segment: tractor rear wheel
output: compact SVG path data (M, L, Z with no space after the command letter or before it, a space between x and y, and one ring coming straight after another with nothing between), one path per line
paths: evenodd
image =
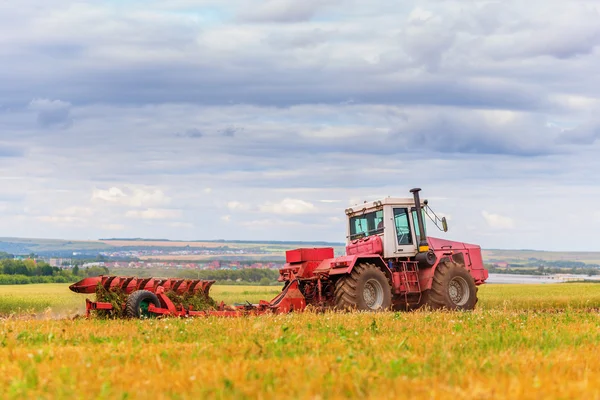
M391 286L387 277L378 267L370 263L362 263L355 266L350 274L344 276L338 279L335 284L335 294L336 308L341 310L352 309L362 311L376 311L388 309L391 305Z
M151 313L148 310L149 305L152 304L157 307L160 307L160 302L157 296L152 292L145 290L137 290L130 294L127 299L125 313L126 317L133 318L149 318L155 315Z
M431 289L424 293L424 302L433 309L464 310L473 310L478 301L477 294L478 290L470 273L460 265L450 261L446 261L440 263L437 267L434 275Z

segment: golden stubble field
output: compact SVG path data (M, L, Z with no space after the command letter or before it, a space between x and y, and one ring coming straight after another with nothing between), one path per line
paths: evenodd
M475 312L463 313L442 312L325 314L304 314L226 319L186 319L136 320L32 319L21 311L0 321L0 397L5 398L144 398L264 398L464 398L468 399L563 398L600 398L600 364L597 353L600 342L600 284L556 284L552 285L489 285L481 288L479 308ZM276 288L215 286L214 297L228 301L269 299ZM50 316L63 306L66 310L86 296L65 294L57 286L47 290L56 292L45 314ZM0 303L20 292L13 287L0 287ZM36 288L31 285L20 295L36 297Z

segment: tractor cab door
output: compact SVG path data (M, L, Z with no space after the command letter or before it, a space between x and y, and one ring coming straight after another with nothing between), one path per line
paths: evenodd
M394 254L395 257L407 257L415 255L417 251L416 244L413 220L412 216L410 213L409 208L405 207L392 207L393 217L393 222L394 234L393 236L394 244L393 248L395 249Z

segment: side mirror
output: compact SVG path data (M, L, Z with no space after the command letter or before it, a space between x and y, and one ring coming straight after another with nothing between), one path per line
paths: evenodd
M448 231L448 227L446 218L444 217L442 217L441 221L442 223L443 231L446 232Z

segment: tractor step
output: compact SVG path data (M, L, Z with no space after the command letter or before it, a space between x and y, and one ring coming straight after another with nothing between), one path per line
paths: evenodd
M399 263L398 270L393 272L392 275L394 282L395 293L401 295L417 293L421 293L420 282L418 272L418 263L408 261Z

